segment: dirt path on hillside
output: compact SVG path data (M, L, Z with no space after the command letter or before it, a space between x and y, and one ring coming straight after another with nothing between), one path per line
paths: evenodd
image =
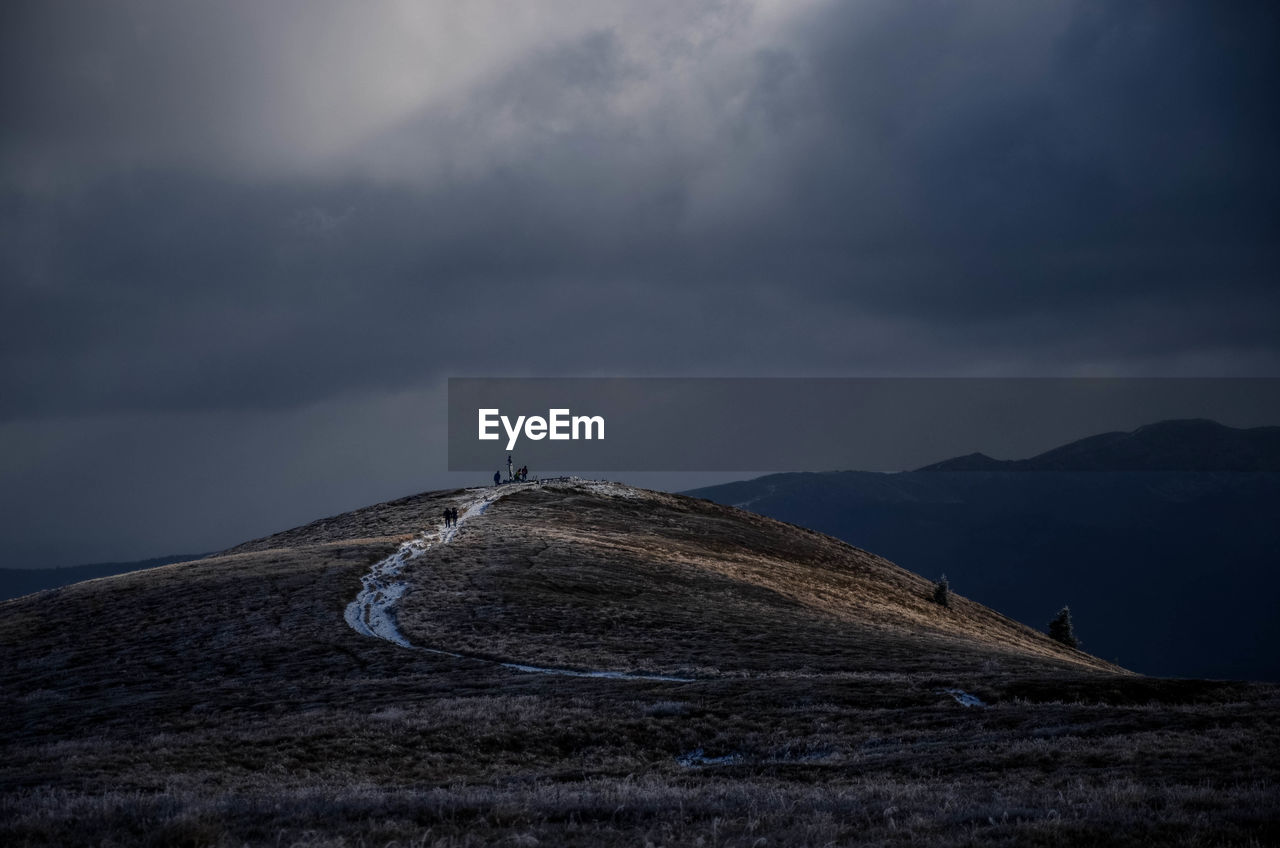
M519 672L578 677L676 682L692 682L692 678L657 675L649 675L607 670L580 670L546 667L492 660L440 649L413 645L398 628L395 608L410 586L403 573L406 565L424 555L435 546L451 543L462 525L481 515L497 500L515 492L541 486L539 482L511 483L489 489L465 502L455 525L448 528L436 527L418 537L402 544L394 554L374 564L362 578L362 589L345 610L344 617L350 627L362 635L386 640L405 648L453 657L484 661ZM594 490L615 488L621 491L625 488L602 482L582 481Z

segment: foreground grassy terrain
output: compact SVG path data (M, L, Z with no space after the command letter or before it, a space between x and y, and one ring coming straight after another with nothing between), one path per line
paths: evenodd
M950 610L928 603L929 583L867 553L808 531L687 498L583 485L517 488L461 528L456 539L412 561L400 624L413 644L466 654L457 659L357 635L342 619L367 570L472 492L425 494L319 522L200 561L85 583L0 604L0 843L7 845L464 845L497 842L519 845L1121 844L1273 844L1279 840L1280 689L1260 684L1146 679L1066 649L963 598ZM572 677L519 672L493 660L591 670L636 671L695 678L688 682ZM962 707L947 689L971 692L990 706Z

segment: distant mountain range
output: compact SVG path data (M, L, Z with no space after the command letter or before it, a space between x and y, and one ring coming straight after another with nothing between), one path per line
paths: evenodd
M923 467L921 471L1280 471L1280 427L1233 428L1206 419L1167 420L1128 432L1110 432L1082 439L1026 459L1016 460L998 460L981 453L973 453Z
M975 454L900 473L844 472L776 474L687 493L828 533L936 580L945 572L954 590L1035 627L1042 627L1063 604L1071 605L1078 632L1089 652L1141 672L1161 675L1280 680L1280 593L1275 590L1275 568L1280 559L1280 438L1280 427L1241 430L1200 420L1160 422L1128 433L1109 433L1074 442L1029 459L1006 462Z
M0 569L0 600L18 597L42 590L64 586L86 580L203 558L205 554L177 555L128 562L114 562L45 569Z

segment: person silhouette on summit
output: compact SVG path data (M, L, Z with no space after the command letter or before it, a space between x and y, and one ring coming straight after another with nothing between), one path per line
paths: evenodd
M450 518L451 514L449 509L447 508L442 511L442 517L444 524L446 528L450 526Z
M495 471L493 478L494 484L495 486L499 485L501 480L501 476L499 471Z
M455 527L456 529L459 515L457 507L450 509L450 526Z
M512 455L509 455L507 460L508 470L508 480L514 480Z

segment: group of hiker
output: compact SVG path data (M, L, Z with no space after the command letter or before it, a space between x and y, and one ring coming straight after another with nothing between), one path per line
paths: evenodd
M442 513L445 528L456 527L459 515L457 508L446 508Z
M528 476L528 466L523 466L518 469L514 468L512 457L510 454L507 459L508 473L507 482L519 482L526 481ZM502 477L500 471L494 471L493 480L495 486L499 485L502 481Z

